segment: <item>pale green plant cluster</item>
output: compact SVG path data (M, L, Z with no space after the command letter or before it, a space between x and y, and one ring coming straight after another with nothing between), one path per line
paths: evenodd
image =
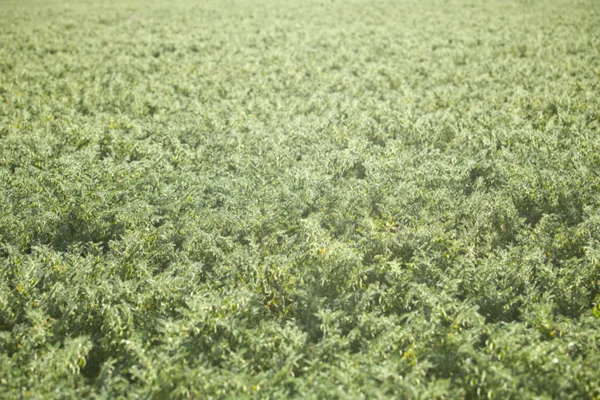
M429 0L278 1L268 0L118 2L13 0L0 2L0 398L13 399L397 398L599 399L600 390L600 3L592 0L513 1Z

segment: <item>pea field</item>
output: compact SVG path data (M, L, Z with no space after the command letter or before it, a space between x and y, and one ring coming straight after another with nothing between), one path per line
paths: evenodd
M600 399L600 0L147 0L0 0L0 399Z

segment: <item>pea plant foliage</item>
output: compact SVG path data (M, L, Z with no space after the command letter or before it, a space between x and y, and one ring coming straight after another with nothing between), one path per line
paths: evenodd
M600 399L600 3L596 1L350 0L110 1L6 0L0 4L0 399L191 399L374 398L423 399Z

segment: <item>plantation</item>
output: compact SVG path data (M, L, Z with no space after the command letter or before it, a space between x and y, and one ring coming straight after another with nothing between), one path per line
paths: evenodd
M143 398L147 399L378 398L600 399L600 2L591 0L505 1L444 0L318 1L233 0L225 1L63 1L4 0L0 4L0 399Z

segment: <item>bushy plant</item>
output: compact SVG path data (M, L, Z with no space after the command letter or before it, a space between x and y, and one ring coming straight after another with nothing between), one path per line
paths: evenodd
M599 90L600 3L587 1L513 1L477 3L462 0L350 2L206 1L32 2L3 2L0 21L0 398L151 398L156 399L249 398L600 398L600 103Z

